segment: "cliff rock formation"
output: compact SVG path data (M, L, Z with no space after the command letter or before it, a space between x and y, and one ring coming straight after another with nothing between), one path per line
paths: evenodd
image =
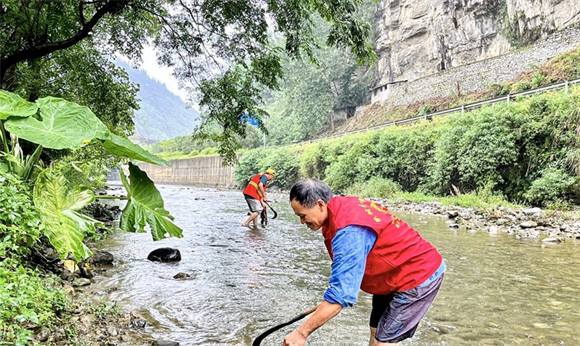
M575 0L385 0L378 4L375 16L376 26L376 47L379 57L375 87L404 80L412 81L441 71L498 56L530 44L559 30L580 22L580 1Z

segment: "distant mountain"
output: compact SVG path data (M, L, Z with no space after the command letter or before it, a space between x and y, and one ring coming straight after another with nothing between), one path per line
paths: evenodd
M140 109L135 112L135 123L136 129L135 140L142 143L148 143L160 141L180 136L191 134L194 128L199 122L199 115L198 111L192 108L186 108L186 104L177 96L169 91L165 85L149 77L145 71L140 70L133 68L123 61L118 60L114 62L119 66L124 68L128 73L131 81L140 85L140 90L138 94Z

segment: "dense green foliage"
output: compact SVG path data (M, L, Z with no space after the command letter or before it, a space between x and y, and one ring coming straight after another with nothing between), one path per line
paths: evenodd
M40 231L41 225L40 218L36 209L32 203L31 193L26 185L22 184L20 180L11 174L0 171L0 204L2 208L0 211L0 260L10 257L15 258L21 258L30 254L30 249L40 236Z
M265 139L268 146L289 144L310 139L335 125L333 117L334 111L348 112L352 116L356 107L362 103L367 95L372 71L368 66L359 66L354 55L342 49L332 47L316 48L317 63L313 64L308 58L296 59L286 56L281 62L284 78L280 81L279 90L268 91L263 94L264 109L266 113L258 114L268 131ZM198 141L186 136L167 140L152 146L152 151L163 155L179 152L189 154L193 149L200 150L208 146L216 146L216 141ZM245 148L256 148L264 145L264 138L259 127L247 124L245 138L239 138L239 143ZM316 29L317 36L325 36L331 27L319 18Z
M53 279L41 278L39 272L18 264L27 259L31 252L32 246L39 240L42 227L38 212L32 201L30 189L15 176L0 170L0 227L0 345L29 345L30 338L33 332L28 326L49 327L56 323L59 313L68 305L65 293L55 287Z
M361 19L358 10L363 0L336 0L331 2L316 0L274 1L190 1L117 0L75 1L11 0L2 2L0 12L0 88L7 90L14 90L31 100L50 94L69 97L65 92L74 94L71 100L94 107L99 103L112 112L103 115L103 119L118 117L119 122L127 121L135 107L135 89L112 63L106 64L106 59L120 53L138 63L144 44L151 42L157 50L159 63L173 68L175 75L203 108L204 116L196 134L201 138L209 138L219 143L219 152L229 160L235 160L235 150L240 148L239 139L246 136L246 124L240 121L244 113L254 114L261 120L266 113L260 107L260 99L265 88L276 89L283 72L281 61L285 53L295 58L305 55L315 61L315 50L322 41L329 46L348 47L360 62L372 60L375 56L369 43L370 25ZM327 35L321 39L314 31L314 16L318 16L331 25ZM270 39L273 32L281 34L282 45L273 44ZM91 87L97 89L94 103L79 97L90 96ZM50 90L52 84L64 88L63 93ZM68 73L69 69L87 74L79 77L76 73ZM121 99L117 100L113 93L118 92ZM105 67L99 70L99 63Z
M459 113L427 122L401 127L390 127L383 130L288 148L271 149L266 152L250 151L242 156L236 170L236 179L249 177L252 169L263 169L271 162L282 162L281 158L292 157L298 177L313 177L325 180L336 192L366 192L381 196L398 190L441 196L468 194L478 194L490 200L504 198L509 201L537 205L548 205L558 202L577 202L580 197L578 190L580 179L578 160L580 149L580 126L578 121L580 106L580 88L571 88L568 93L556 92L521 99L515 102L494 105L463 114ZM277 178L283 188L289 188L297 177L292 173L288 179Z
M6 345L25 346L30 345L33 331L29 326L54 328L52 327L62 324L58 316L68 307L69 302L65 292L57 284L57 279L53 277L41 277L39 272L25 267L12 260L5 260L0 263L0 345Z
M44 148L72 152L89 144L98 145L107 155L117 157L117 161L130 159L165 165L164 161L122 137L115 134L87 108L60 98L49 97L39 98L33 104L12 93L0 89L0 206L0 345L30 345L34 328L62 325L60 318L68 302L67 296L49 274L27 268L27 261L32 252L40 242L51 245L57 252L61 260L72 258L78 262L85 260L93 254L83 242L85 236L93 234L99 222L82 213L82 209L94 201L95 195L93 190L77 183L87 180L80 167L89 169L95 165L71 162L54 161L47 168L42 165L41 154ZM122 173L123 182L126 189L128 202L121 218L121 229L141 233L149 225L154 241L168 236L181 236L181 230L171 222L172 216L164 208L159 192L143 171L129 162L129 178ZM24 154L20 146L20 137L35 145L34 152L30 155ZM42 253L35 251L34 256L43 257Z
M0 89L0 172L16 176L27 184L33 185L33 201L43 228L39 228L59 254L62 261L70 256L77 261L86 260L92 253L83 242L84 236L94 234L99 222L83 214L82 209L94 201L95 197L94 191L86 186L75 184L84 179L85 175L74 162L54 162L47 168L42 168L40 156L44 147L57 151L73 151L91 143L99 146L108 155L117 157L117 161L131 159L161 165L168 165L165 161L150 153L123 137L113 134L95 115L90 109L60 98L48 97L37 99L35 103L29 102L14 94ZM171 222L172 217L168 211L163 208L163 200L151 180L135 164L129 163L129 179L121 172L122 180L127 193L128 202L122 214L120 227L126 231L143 232L146 225L150 227L153 239L157 240L169 236L181 237L181 230ZM18 137L36 145L33 155L22 155ZM75 174L83 178L66 180ZM5 129L15 136L8 138ZM20 194L15 193L16 204Z

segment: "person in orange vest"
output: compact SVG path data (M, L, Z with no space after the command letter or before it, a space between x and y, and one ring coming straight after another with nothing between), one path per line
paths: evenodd
M290 191L290 203L296 215L300 217L300 222L313 230L322 230L325 245L332 260L330 279L322 301L308 320L284 338L283 346L303 346L311 333L337 315L343 308L354 306L360 289L372 295L372 307L370 317L370 346L394 345L413 336L419 323L432 303L441 285L446 265L437 249L412 228L384 207L367 199L351 196L334 196L327 184L315 179L306 179L295 184Z
M243 191L244 196L250 210L250 214L246 221L242 225L246 227L249 227L250 222L253 222L254 227L256 227L256 219L265 207L264 201L268 201L266 197L266 190L268 182L273 179L276 173L274 169L269 168L263 173L256 174L250 181Z

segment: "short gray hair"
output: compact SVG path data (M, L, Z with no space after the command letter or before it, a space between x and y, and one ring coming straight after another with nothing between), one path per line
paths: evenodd
M329 204L329 202L333 195L333 194L329 186L320 180L309 178L298 182L291 187L289 200L291 203L294 199L303 206L307 208L310 208L314 207L319 199Z

